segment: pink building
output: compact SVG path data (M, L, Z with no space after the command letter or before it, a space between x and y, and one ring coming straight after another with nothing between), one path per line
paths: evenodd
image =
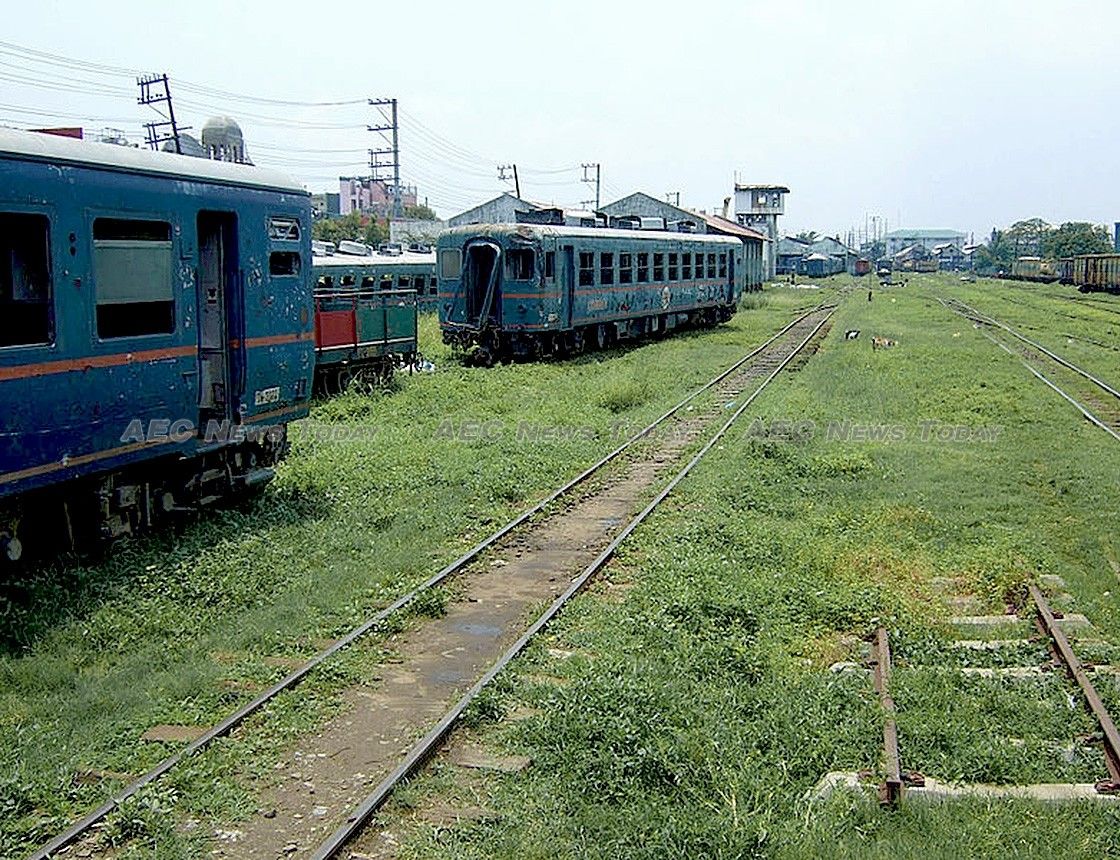
M378 217L386 217L390 214L393 202L393 183L380 180L372 180L367 177L340 177L339 196L339 208L341 216L355 212L374 215ZM402 206L415 206L417 202L417 190L415 186L402 186L401 191Z

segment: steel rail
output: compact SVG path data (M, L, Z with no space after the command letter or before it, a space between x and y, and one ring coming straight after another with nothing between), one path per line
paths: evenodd
M1083 404L1069 394L1034 366L1020 353L1014 351L1001 341L982 329L981 334L1012 357L1016 359L1033 375L1079 411L1083 417L1118 441L1120 441L1120 433L1096 415ZM954 307L944 300L938 299L945 307L963 317L982 324L986 324L991 320L982 316L972 316Z
M569 586L438 722L428 733L412 746L402 763L373 790L351 813L346 820L311 856L316 860L326 860L335 856L365 825L368 820L386 801L400 782L413 774L440 746L471 703L479 694L561 610L615 554L619 546L637 529L729 430L736 421L769 384L814 338L836 309L833 305L807 336L768 375L696 454L624 528L599 555L573 580Z
M1041 352L1061 365L1085 378L1116 398L1120 400L1120 391L1037 342L990 315L976 309L957 299L951 300L970 312L975 320L995 326L1007 332L1016 338Z
M1041 631L1050 638L1054 651L1080 689L1089 709L1098 722L1102 730L1106 763L1114 786L1120 784L1120 734L1091 680L1084 669L1065 634L1058 625L1056 617L1038 586L1030 582L1028 589L1037 611L1037 623Z
M29 856L28 860L46 860L79 838L123 803L188 758L210 746L214 741L228 734L250 716L282 693L295 687L315 669L337 653L377 628L393 615L409 606L419 596L465 568L485 551L616 459L699 396L717 385L813 314L826 310L830 313L836 308L825 301L799 316L704 385L694 391L588 468L487 537L408 593L400 597L211 728L181 750L171 755L102 804L78 820Z
M883 728L883 739L885 779L880 789L880 803L885 806L896 807L901 802L904 791L904 783L901 771L895 704L890 692L891 656L888 632L881 626L876 633L874 669L874 687L880 698L880 703L885 716Z
M1027 370L1061 397L1076 408L1085 418L1120 442L1120 434L1114 429L1093 413L1085 406L1066 392L1026 360L1003 343L986 332L983 332L984 336L1011 356L1020 361Z

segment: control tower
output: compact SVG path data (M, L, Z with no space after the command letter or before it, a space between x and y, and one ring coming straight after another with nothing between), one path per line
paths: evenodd
M785 196L791 190L787 187L779 185L741 184L735 183L735 217L739 224L750 227L765 234L770 240L764 250L764 277L774 278L779 237L777 222L779 216L784 214Z

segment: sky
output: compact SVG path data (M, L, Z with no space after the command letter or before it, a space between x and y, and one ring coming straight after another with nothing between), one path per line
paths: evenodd
M0 125L115 126L139 141L155 112L136 103L135 73L168 72L178 120L198 132L208 117L222 112L239 120L252 161L287 172L317 191L337 188L337 176L369 174L367 149L385 145L365 128L380 121L367 98L399 99L402 177L444 217L513 188L498 178L497 165L518 163L523 197L574 206L595 196L579 165L601 164L603 204L639 189L659 198L679 191L682 206L717 211L736 183L775 183L790 187L782 232L815 231L834 235L863 230L872 215L894 227L958 229L983 240L992 228L1037 215L1051 222L1087 220L1110 225L1120 217L1115 158L1120 149L1119 63L1120 3L1019 0L716 2L425 2L239 3L193 0L188 4L40 0L8 9L0 42Z

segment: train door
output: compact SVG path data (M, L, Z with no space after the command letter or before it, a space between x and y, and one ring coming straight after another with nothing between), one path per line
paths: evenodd
M466 302L466 319L469 324L480 330L491 325L500 325L500 290L503 260L502 248L496 243L488 240L474 240L466 245L462 279Z
M561 305L561 316L564 321L566 328L571 328L574 320L574 313L575 295L574 291L575 279L575 262L574 245L564 245L559 248L557 263L557 282Z
M736 253L732 250L727 251L728 265L728 305L734 305L737 299L736 280Z
M239 298L237 223L236 213L200 212L198 216L198 279L199 397L200 429L205 430L211 421L221 423L233 418L234 395L238 381L244 378L242 343L232 335L231 312Z

